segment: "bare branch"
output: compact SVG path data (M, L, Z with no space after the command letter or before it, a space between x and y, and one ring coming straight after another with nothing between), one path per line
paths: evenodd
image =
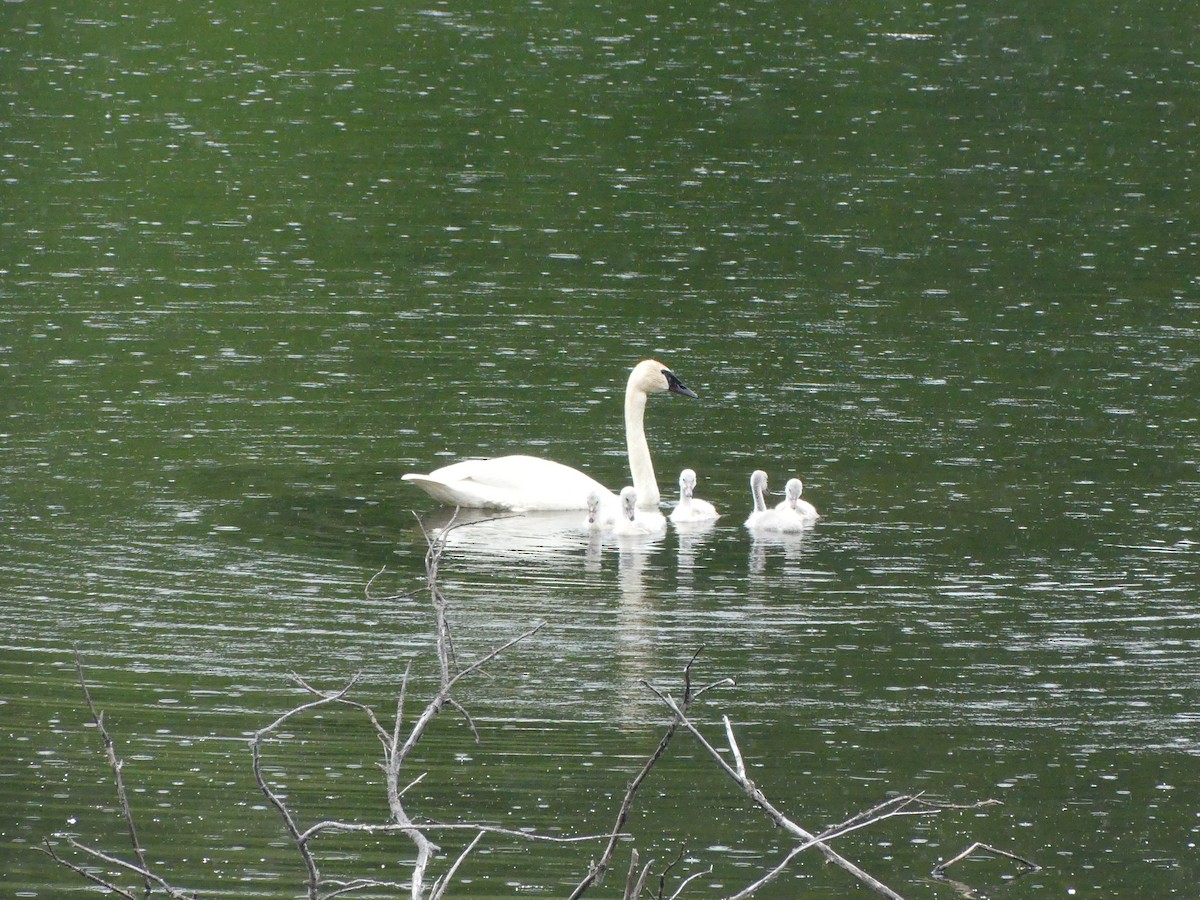
M480 842L486 832L481 829L470 844L466 847L444 875L435 884L430 896L430 900L439 900L443 897L459 867Z
M1030 872L1039 871L1042 867L1032 861L1011 853L980 842L975 842L960 853L946 862L940 863L933 869L932 875L939 878L944 877L946 869L977 852L981 851L1012 860L1026 867Z
M745 765L741 752L736 740L730 720L725 714L722 717L726 732L727 740L734 757L736 765L736 771L740 779L747 780L747 775Z
M135 856L142 871L148 870L144 852L139 840L122 773L124 762L117 756L114 742L105 725L103 713L97 711L92 699L83 671L82 656L77 647L74 652L75 664L78 680L90 713L103 738L106 757L113 774L121 811ZM144 879L145 888L148 893L151 888L151 880Z
M895 798L857 815L841 825L828 829L812 839L804 841L792 848L786 856L773 868L752 884L732 895L728 900L744 900L779 877L787 867L800 853L833 840L860 829L899 815L935 815L937 810L906 811L905 807L916 801L916 797L906 796Z
M335 889L322 895L322 900L327 900L347 894L371 888L384 888L394 890L402 890L406 885L400 883L370 879L355 879L348 881L329 879L327 883L335 885Z
M280 716L273 722L253 735L251 742L253 774L260 790L279 813L289 834L296 845L308 872L307 886L310 900L317 900L319 895L320 875L316 860L308 844L309 839L300 829L285 802L269 785L262 771L262 741L290 719L300 714L341 700L358 681L357 673L342 690L332 694L317 692L318 699L291 709Z
M609 837L609 833L575 836L543 835L535 832L474 823L421 823L411 822L407 824L387 823L376 824L347 822L338 820L324 820L309 827L302 836L308 839L324 832L373 834L402 834L418 829L422 831L460 831L467 830L516 838L532 842L571 844L604 840Z
M639 879L639 854L635 847L631 852L630 865L627 875L623 900L635 900L639 896L644 885L650 864L641 872L641 876Z
M771 803L753 781L741 775L723 759L720 753L708 742L675 701L644 681L644 685L675 713L677 722L686 728L732 780L739 785L750 800L767 814L775 824L802 841L811 842L827 859L881 895L892 900L902 900L901 896L855 864L838 853L818 838L788 818Z
M656 747L628 787L622 802L607 846L599 861L592 866L588 874L575 889L570 896L570 900L580 897L592 886L602 881L610 864L617 843L628 817L638 790L654 766L663 755L684 718L683 714L676 706L674 720L670 723ZM698 650L684 667L685 699L685 708L690 701L691 667L698 655Z
M89 846L69 836L65 838L72 847L107 864L121 868L142 878L145 883L156 884L173 900L188 900L195 895L173 887L164 879L143 866L126 861ZM153 889L151 885L147 892Z
M675 892L671 896L670 900L677 900L686 888L692 881L705 876L713 872L713 867L709 866L707 869L693 873L683 880Z
M43 846L33 848L47 855L56 862L64 867L69 869L85 879L109 891L129 900L137 900L133 894L98 876L88 871L59 855L50 842L48 838L43 838Z
M372 587L377 579L381 577L387 570L386 564L370 578L364 589L364 595L368 600L375 601L387 601L403 599L410 599L415 595L415 591L403 591L389 595L373 595L371 592Z

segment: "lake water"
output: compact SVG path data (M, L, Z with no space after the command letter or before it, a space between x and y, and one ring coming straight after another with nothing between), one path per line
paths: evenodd
M442 713L407 771L427 776L405 796L413 817L569 834L601 834L669 717L641 681L678 693L683 665L698 650L696 681L735 678L693 710L719 747L728 714L755 780L788 815L815 831L899 792L1004 805L884 823L839 840L838 849L905 897L962 896L929 871L976 840L1036 861L1041 872L982 858L950 873L990 897L1193 896L1199 879L1200 479L1197 48L1193 9L1060 5L749 4L687 7L436 4L412 11L346 4L244 11L102 2L81 13L10 2L0 31L0 322L4 635L0 666L0 884L6 897L58 897L88 888L33 848L58 833L126 854L112 780L74 675L74 647L118 745L148 859L175 883L208 896L300 896L304 867L252 779L248 736L303 699L290 674L333 689L362 674L353 696L388 715L411 662L410 715L437 684L431 613L422 594L424 537L446 514L399 477L467 457L534 452L584 469L614 489L628 480L620 409L628 367L647 355L666 362L700 398L652 397L646 421L664 498L685 465L724 514L712 529L631 545L591 541L569 521L495 520L457 529L440 573L462 662L543 621L544 629L460 687L481 739L453 712ZM618 893L632 848L678 880L705 870L684 896L729 896L779 861L790 845L683 734L643 788L602 897ZM269 772L304 819L385 820L378 742L360 713L326 709L266 749ZM460 896L566 895L600 848L487 838L456 877ZM754 540L743 530L752 469L766 468L776 491L795 473L824 519L801 538ZM405 880L413 855L401 838L342 836L317 842L325 874ZM761 895L841 898L862 891L814 855ZM469 838L447 835L439 875Z

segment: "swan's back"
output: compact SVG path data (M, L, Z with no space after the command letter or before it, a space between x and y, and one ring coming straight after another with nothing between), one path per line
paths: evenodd
M438 469L428 474L407 473L402 478L419 486L435 499L447 505L513 511L528 509L555 510L585 509L590 493L611 497L611 493L595 480L572 468L553 461L522 455L514 455L490 459L465 460Z

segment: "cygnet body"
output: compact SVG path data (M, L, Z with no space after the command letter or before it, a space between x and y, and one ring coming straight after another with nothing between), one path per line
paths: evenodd
M792 477L786 484L785 489L786 499L775 506L776 511L791 510L805 520L807 524L814 524L820 515L814 506L806 500L802 499L803 483L800 478Z
M697 477L693 469L683 469L679 478L680 500L669 516L670 520L676 524L713 521L718 518L719 514L711 502L694 497L694 493Z
M637 491L631 486L625 486L620 493L621 511L612 525L612 532L619 536L643 536L661 533L666 527L665 517L656 510L637 509Z
M745 527L753 532L801 532L807 527L804 518L791 508L767 508L764 496L767 489L767 474L761 470L757 470L752 473L750 481L753 501L753 509L745 523Z

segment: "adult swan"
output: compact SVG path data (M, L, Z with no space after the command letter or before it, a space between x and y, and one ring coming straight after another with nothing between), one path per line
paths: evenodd
M452 506L506 510L566 510L587 508L589 493L599 492L605 507L614 507L618 502L614 494L583 472L555 462L524 455L512 455L489 459L467 460L440 468L428 474L408 473L402 478L415 484L441 503ZM665 365L654 360L643 360L634 367L627 382L624 409L627 448L630 471L639 509L658 509L660 498L644 427L644 414L648 394L670 392L693 398L698 396L683 384Z

